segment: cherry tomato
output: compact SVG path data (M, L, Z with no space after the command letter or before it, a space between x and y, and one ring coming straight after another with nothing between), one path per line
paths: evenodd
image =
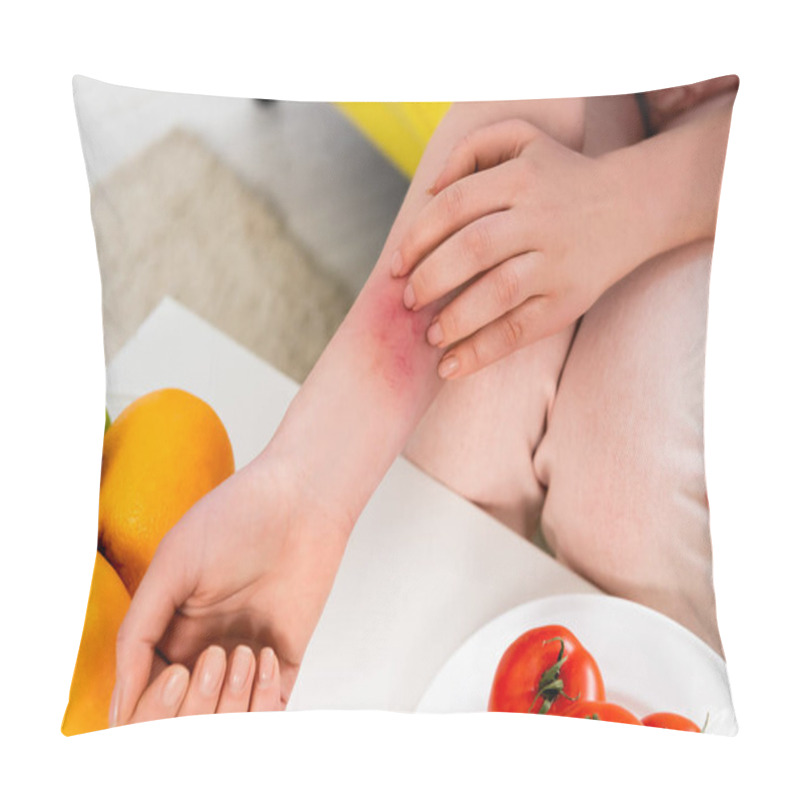
M678 714L669 712L656 712L648 715L642 718L641 723L646 726L693 732L701 732L701 729L691 720Z
M638 725L643 725L636 716L626 709L613 703L588 701L580 701L573 704L560 713L563 717L582 718Z
M568 629L559 625L549 625L528 631L513 642L504 653L496 670L488 706L488 711L558 714L576 700L605 700L605 690L599 667L593 658Z

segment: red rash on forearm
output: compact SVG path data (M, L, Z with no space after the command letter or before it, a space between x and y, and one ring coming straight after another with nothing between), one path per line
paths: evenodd
M383 379L393 392L407 392L410 388L419 386L419 379L425 377L435 369L437 353L426 341L426 331L434 312L428 308L417 311L407 310L402 302L402 294L405 284L404 280L391 279L371 293L364 320L365 335L373 340L375 346L371 355L373 368Z

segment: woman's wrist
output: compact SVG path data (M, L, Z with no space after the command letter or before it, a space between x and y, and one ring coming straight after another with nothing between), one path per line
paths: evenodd
M664 223L665 212L662 195L653 186L647 159L643 158L638 143L608 152L595 158L610 199L606 206L606 218L604 222L604 241L614 249L608 254L609 272L606 288L619 281L641 264L661 252L669 235Z
M735 94L729 93L713 98L686 115L686 120L676 120L671 128L635 144L606 153L597 159L612 185L625 235L621 240L624 250L622 261L631 269L658 254L699 239L713 237L732 105Z
M319 520L326 520L330 522L329 528L347 538L359 516L354 499L342 494L335 496L326 479L327 471L323 464L329 457L324 448L317 448L313 440L303 434L304 422L290 407L272 438L256 459L259 469L263 470L263 479L277 485L284 496L290 497L297 510ZM330 466L335 469L335 460Z
M294 536L300 533L308 533L341 539L342 553L358 516L353 509L353 504L344 497L334 498L326 489L319 465L308 459L308 455L314 450L312 443L298 435L299 430L292 425L287 413L281 425L267 445L252 463L263 488L269 484L272 493L276 491L292 506L294 523L286 533Z

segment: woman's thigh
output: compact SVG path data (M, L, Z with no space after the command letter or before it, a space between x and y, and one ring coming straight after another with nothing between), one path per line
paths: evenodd
M711 575L711 557L703 453L703 389L711 241L690 244L650 260L613 287L584 315L565 364L546 431L534 456L534 472L547 491L541 519L544 537L558 558L609 593L640 602L673 617L720 651Z

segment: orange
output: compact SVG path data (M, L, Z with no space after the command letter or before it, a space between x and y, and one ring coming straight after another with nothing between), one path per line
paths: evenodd
M135 592L162 538L197 501L234 472L233 452L227 433L220 419L207 403L190 393L177 389L161 389L138 398L117 417L104 435L99 512L99 548L117 571L131 595Z
M130 597L121 580L114 570L101 554L97 552L83 632L70 690L69 702L61 727L62 733L68 736L107 728L110 701L115 681L115 653L117 632L130 605Z

